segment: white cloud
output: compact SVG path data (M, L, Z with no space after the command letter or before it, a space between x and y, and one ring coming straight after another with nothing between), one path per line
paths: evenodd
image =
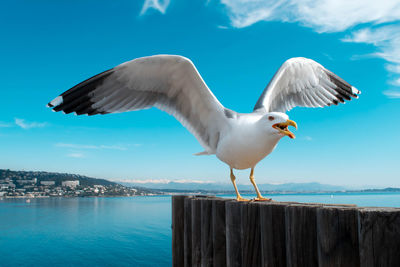
M308 136L305 136L303 139L307 141L312 141L312 137Z
M359 24L368 23L372 23L376 24L395 21L400 18L400 3L396 0L383 0L379 1L373 0L356 0L352 1L342 0L280 0L276 1L272 0L220 0L226 7L233 26L239 28L248 26L260 21L274 21L297 22L314 29L318 32L340 32Z
M399 78L392 80L392 82L391 83L396 86L400 86L400 78Z
M325 33L342 32L358 28L348 36L341 40L345 42L365 43L375 46L377 51L366 56L369 57L378 57L387 61L386 69L393 74L400 74L400 1L396 0L382 0L378 1L374 0L318 0L219 0L225 7L230 20L231 25L235 28L241 28L250 26L261 21L276 21L292 23L298 23L303 26L311 28L315 31L321 33ZM141 14L144 14L148 8L154 8L164 14L170 0L161 1L159 0L145 0ZM400 86L400 82L398 78L394 78L390 83L396 86ZM352 57L353 60L366 58L365 54ZM225 26L216 26L224 30Z
M84 154L80 153L71 153L67 154L67 157L78 158L84 158L85 157Z
M390 90L382 92L388 97L390 98L399 99L400 97L400 91L391 91Z
M386 66L385 66L388 71L395 73L400 73L400 65L387 64Z
M342 40L346 42L351 42L372 44L378 48L378 52L374 53L375 56L381 57L388 61L392 63L386 66L387 70L392 70L395 72L400 72L400 66L396 64L400 64L400 25L389 25L373 28L365 28L354 32L349 36L348 36Z
M344 38L343 41L351 42L366 43L377 45L390 41L395 37L399 37L399 33L398 32L400 28L400 26L398 25L389 25L375 29L371 28L366 28L353 32L351 36L349 37Z
M23 119L15 118L15 124L23 129L39 128L44 127L48 124L46 123L32 122L28 122Z
M275 20L277 15L284 13L279 10L282 4L288 1L258 0L221 0L221 3L225 5L228 11L232 26L239 28L246 27L263 20L268 21ZM286 20L288 19L283 17L279 20Z
M343 41L348 42L365 43L374 45L378 51L370 55L382 58L389 62L385 67L390 72L394 73L395 75L400 73L400 25L398 24L396 25L391 25L379 26L371 28L365 28L354 32L349 36L343 39ZM398 77L391 80L390 83L396 86L400 86L400 78Z
M326 32L343 32L351 29L356 26L359 28L346 37L341 41L370 44L375 46L377 51L367 56L379 57L387 61L386 69L394 74L400 74L400 2L397 0L357 0L353 1L343 0L282 0L278 1L268 0L220 0L226 7L233 27L241 28L249 26L260 21L270 21L293 22L299 23L305 27L309 27L319 33ZM390 83L396 86L400 86L400 78L394 78ZM365 58L365 56L358 56L351 59L358 59Z
M127 146L115 145L88 145L80 144L62 143L58 143L54 145L57 147L61 147L75 149L99 149L118 150L126 150L128 149ZM134 146L137 146L139 144L134 144Z
M142 15L146 13L148 9L152 8L157 10L163 14L165 14L165 12L170 2L170 0L145 0L142 9L140 13L140 15Z
M222 29L229 29L229 27L222 25L218 25L217 28Z

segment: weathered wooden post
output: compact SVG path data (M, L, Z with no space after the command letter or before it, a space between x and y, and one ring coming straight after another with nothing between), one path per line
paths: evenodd
M191 202L192 196L189 196L184 199L184 252L184 266L188 267L192 266L192 226L191 221L192 217L191 208Z
M173 266L183 266L184 262L184 249L182 245L184 242L184 202L185 196L174 196L172 199L172 242L173 252L172 254Z
M241 203L234 200L232 201L226 202L226 246L227 266L233 267L242 266L242 232L241 225L242 221L241 212Z
M325 206L317 208L317 229L318 251L318 262L320 267L331 266L355 267L360 266L358 234L358 210L354 207L332 206Z
M192 265L190 265L194 267L198 266L201 266L201 211L201 198L192 198L191 201L191 226L192 254Z
M214 200L211 198L205 198L201 200L201 266L204 267L213 266L213 228L212 221L213 223L212 214L212 204Z
M261 246L261 266L268 267L286 267L286 233L285 208L289 205L294 203L288 202L263 202L258 205L260 210L260 224Z
M362 267L377 266L383 267L396 266L400 266L400 209L390 208L360 208L359 211L358 225L359 229L359 237L360 263Z
M226 219L225 206L226 202L232 200L217 198L213 200L212 209L212 220L213 220L212 224L213 230L213 265L216 267L222 266L227 266L226 257Z
M317 234L316 231L316 211L319 205L315 204L293 204L285 208L285 217L286 239L286 247L287 267L301 267L305 266L310 267L318 266Z
M241 212L242 222L241 226L242 228L242 266L261 266L261 246L260 223L260 219L259 204L257 203L251 202L249 203L243 203Z
M196 196L192 197L178 196L172 196L172 246L173 266L213 266L217 267L230 266L311 266L347 266L351 267L388 266L400 266L400 209L394 208L358 208L353 205L337 205L284 202L238 202L234 200Z

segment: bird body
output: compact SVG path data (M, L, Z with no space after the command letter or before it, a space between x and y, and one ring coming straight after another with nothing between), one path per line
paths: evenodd
M185 57L173 55L158 55L131 60L82 82L63 93L48 104L55 111L61 111L78 115L90 115L127 112L155 107L172 115L193 134L206 151L196 155L215 155L230 167L230 177L237 195L237 200L244 200L240 195L236 185L233 169L251 169L250 180L258 194L256 200L269 200L261 196L254 179L254 166L272 152L281 138L287 136L291 138L296 137L287 127L292 126L297 128L297 124L289 119L285 112L297 106L308 107L322 107L339 104L357 97L360 92L342 79L313 60L304 58L293 58L288 60L281 66L259 98L252 113L242 114L225 108L218 100L207 86L191 61Z
M216 150L216 155L219 159L227 164L232 168L241 170L255 167L257 163L271 153L282 136L270 134L265 126L264 115L257 113L251 113L249 114L240 114L238 117L229 119L229 130L221 133L221 137Z

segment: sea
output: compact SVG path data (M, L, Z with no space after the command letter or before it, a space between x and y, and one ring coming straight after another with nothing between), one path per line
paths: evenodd
M55 198L15 199L0 199L0 266L171 266L172 259L171 252L171 196L142 196L136 197ZM270 195L275 201L288 201L339 204L354 204L361 206L400 207L400 193L337 193L333 194L285 194ZM251 198L255 196L246 196Z

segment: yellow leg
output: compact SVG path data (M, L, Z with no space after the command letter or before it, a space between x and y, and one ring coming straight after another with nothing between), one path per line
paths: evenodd
M254 177L254 166L252 169L251 167L250 180L254 187L257 194L257 197L253 200L258 201L270 201L272 200L268 198L264 198L261 194L255 182Z
M230 172L230 177L236 192L237 196L236 200L239 201L249 201L249 200L242 197L241 196L239 192L235 181L236 179L236 178L233 173L233 169L231 167Z

